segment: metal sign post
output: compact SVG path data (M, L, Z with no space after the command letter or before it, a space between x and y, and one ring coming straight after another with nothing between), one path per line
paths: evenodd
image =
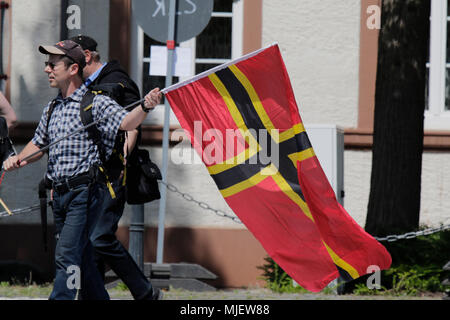
M157 245L157 257L156 261L158 265L163 262L164 234L165 214L167 189L165 186L167 184L168 158L170 113L170 106L167 99L165 99L165 110L163 134L163 153L162 178L163 184L160 184L161 188L161 196L159 208L158 238ZM173 72L173 61L175 46L175 20L176 0L170 0L167 45L167 71L165 85L167 88L172 84Z
M209 22L213 10L214 0L209 0L132 0L133 15L137 22L148 36L167 45L166 88L172 85L174 73L175 44L191 39L201 33ZM199 279L216 279L214 275L199 265L189 264L163 264L165 220L167 190L167 177L169 157L169 146L170 106L166 98L165 107L163 136L162 179L160 186L160 192L161 196L159 205L157 249L156 264L144 264L144 271L152 280L152 284L157 287L181 287L194 290L211 290L215 288L196 280ZM143 225L143 213L136 213Z

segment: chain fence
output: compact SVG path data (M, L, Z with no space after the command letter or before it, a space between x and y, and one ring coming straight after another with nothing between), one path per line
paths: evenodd
M229 219L236 223L242 224L242 222L237 216L227 213L222 210L213 208L205 202L196 200L193 196L187 193L180 191L175 185L161 181L159 182L166 187L170 191L177 194L182 197L185 201L191 202L197 205L204 210L209 211L217 215L217 216ZM383 241L392 242L400 240L407 240L416 238L420 236L427 236L438 232L445 231L450 229L450 224L444 224L439 227L429 228L413 232L409 232L404 234L396 235L389 235L385 237L373 237L378 241L382 242ZM40 209L40 204L35 205L23 208L12 210L10 212L4 211L0 212L0 218L13 216L17 215L30 213L36 211Z
M187 193L181 192L177 187L172 184L161 181L159 182L164 185L165 185L168 190L175 193L179 195L184 199L189 202L192 202L196 204L201 208L205 210L208 210L216 214L216 215L221 217L230 219L235 222L238 223L242 224L242 223L238 217L227 213L221 210L215 209L211 207L211 206L204 202L195 200L193 196L192 196Z
M405 239L413 239L420 236L426 236L439 232L450 229L450 225L441 225L440 227L424 229L425 230L421 230L414 232L410 232L400 235L389 235L385 237L373 237L377 240L381 242L382 241L392 242Z

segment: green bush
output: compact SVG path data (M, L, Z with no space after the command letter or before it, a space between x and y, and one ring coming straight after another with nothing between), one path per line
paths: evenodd
M443 271L435 266L427 267L423 267L416 265L412 267L403 265L386 271L386 274L392 276L392 283L391 292L394 294L402 294L415 295L426 292L443 292L444 288L441 284L440 276Z
M419 295L429 292L444 292L445 288L441 284L444 279L450 277L450 271L443 271L443 267L450 259L450 229L426 236L422 236L412 239L406 239L393 242L384 242L382 243L390 253L392 258L392 264L390 269L381 271L381 289L377 290L368 288L366 282L368 277L367 275L353 281L345 284L344 292L363 295ZM285 273L270 257L265 258L266 264L258 268L263 270L263 279L267 282L267 287L276 292L305 292L307 291L299 286L294 286L292 278ZM325 288L324 293L331 291L331 289Z
M257 268L263 270L262 278L266 281L266 286L271 290L278 293L306 292L307 291L298 285L294 285L292 278L275 262L269 256L263 259L267 262L262 266Z
M366 276L346 284L346 293L365 294L382 294L405 295L420 295L427 292L444 292L445 288L441 284L444 279L450 277L450 271L443 271L443 267L450 259L450 231L446 230L426 236L422 236L412 239L405 239L392 242L382 242L391 255L392 259L391 269L382 271L381 276L382 290L372 290L367 288L365 284Z
M445 288L442 286L441 281L442 268L440 269L434 266L429 267L401 265L397 267L392 267L388 270L382 272L381 283L384 284L379 290L369 289L364 281L358 281L354 283L354 290L346 290L349 292L360 295L411 295L416 296L430 292L444 292ZM365 280L368 277L364 277Z

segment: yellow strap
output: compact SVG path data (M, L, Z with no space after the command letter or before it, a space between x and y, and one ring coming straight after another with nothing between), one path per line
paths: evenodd
M106 179L106 183L109 190L110 194L113 200L114 199L116 198L116 196L112 186L106 173L103 168L104 167L99 167L100 170L104 175Z
M12 214L11 211L9 209L1 198L0 199L0 203L11 217Z
M123 180L122 185L125 186L126 184L127 173L127 169L125 165L123 172Z
M122 186L125 186L126 184L126 179L127 169L125 164L125 160L123 154L119 153L119 157L122 162L122 163L124 167L123 173L123 177Z
M117 198L116 197L115 193L110 182L107 179L107 186L109 190L110 194L112 198L113 199Z
M88 106L84 108L84 111L86 111L90 109L91 107L92 109L93 104L92 104L88 105Z

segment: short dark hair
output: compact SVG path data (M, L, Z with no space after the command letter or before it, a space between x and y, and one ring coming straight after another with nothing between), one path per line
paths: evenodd
M78 66L78 70L77 74L82 78L83 78L83 68L81 68L81 66L71 58L67 56L62 56L60 60L61 62L62 60L66 68L67 69L70 65L75 64L79 65Z

